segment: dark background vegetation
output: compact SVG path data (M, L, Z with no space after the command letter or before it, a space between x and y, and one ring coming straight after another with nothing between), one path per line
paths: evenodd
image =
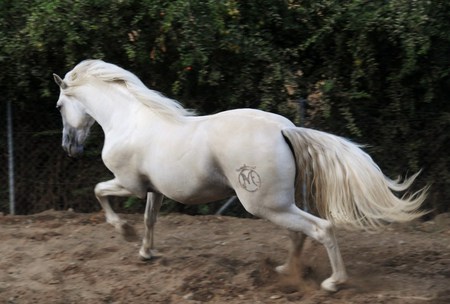
M257 108L282 114L297 123L347 137L357 142L367 144L366 149L389 177L424 170L416 185L416 190L428 183L432 184L427 205L435 213L449 211L450 193L449 135L450 131L450 1L361 1L301 0L296 1L264 0L253 1L143 0L19 0L0 2L0 122L0 211L8 212L6 121L6 102L11 100L13 109L17 213L34 213L50 208L61 209L71 208L84 212L100 210L92 191L95 183L112 177L100 160L103 131L97 126L89 140L86 155L81 159L69 159L60 148L61 119L54 107L60 91L51 78L53 72L63 75L83 59L97 58L117 64L133 72L150 87L179 100L187 107L197 109L200 114L208 114L234 108L246 107ZM219 208L220 204L186 207L168 201L165 209L197 213L210 213ZM138 212L143 206L133 198L127 201L115 200L115 207ZM307 99L305 118L301 119L298 100ZM245 211L236 207L230 211L242 215Z

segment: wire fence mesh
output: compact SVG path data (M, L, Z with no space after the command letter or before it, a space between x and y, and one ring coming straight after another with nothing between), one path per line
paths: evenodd
M33 111L13 106L12 117L12 130L8 130L6 121L8 116L6 104L0 104L0 116L6 119L1 121L0 130L0 212L4 214L12 214L10 193L14 191L14 214L31 214L41 212L49 209L62 210L72 209L78 212L93 212L101 209L94 194L94 188L97 183L110 179L114 176L105 167L101 158L101 150L103 143L103 132L97 124L93 126L82 157L78 159L68 157L61 147L61 136L62 130L60 113L54 108L49 108L49 116L44 119L35 116ZM111 197L110 201L114 210L118 212L143 212L145 206L143 201L133 197L129 199ZM197 209L168 200L163 211L175 211L193 214L206 214L213 213L220 207L220 203ZM228 214L244 216L245 210L237 204ZM8 136L12 136L13 154L8 149ZM12 170L14 184L11 190L9 178ZM12 157L14 167L13 171L9 164Z
M102 164L100 153L100 147L94 142L102 142L100 128L94 128L92 136L94 144L90 144L83 159L74 159L67 157L61 147L61 119L56 110L50 115L55 117L51 120L40 120L29 112L13 107L12 116L13 127L12 134L10 134L5 123L1 125L0 168L0 212L11 213L10 203L11 199L10 195L11 191L9 177L13 169L15 213L20 214L27 214L34 213L49 209L55 209L59 210L71 208L80 212L98 209L97 203L92 189L99 181L111 178L111 174ZM8 135L12 136L13 156L8 149ZM7 117L6 107L2 108L2 117ZM13 168L8 164L11 156L13 160Z
M32 109L13 105L11 118L12 124L12 132L8 130L7 124L8 116L6 103L1 103L0 108L0 165L0 212L6 214L11 213L10 183L9 178L11 171L9 164L12 155L14 167L13 171L15 214L28 214L35 213L50 209L61 210L72 209L79 212L92 212L100 209L93 191L94 187L98 182L111 179L112 175L105 167L101 159L101 148L103 144L103 134L101 128L95 124L87 141L84 155L79 160L68 157L61 147L61 116L53 107L48 109L48 117L43 118L37 117ZM433 187L428 199L428 209L442 210L448 210L448 205L441 203L448 198L448 181L444 178L436 180L430 180L418 181L422 184L432 183ZM142 203L131 207L123 204L123 198L112 199L113 208L119 212L142 211ZM217 204L211 207L202 208L200 213L214 213L221 207ZM8 134L12 136L13 156L8 148ZM188 207L178 206L174 211L189 212ZM446 161L435 159L436 165L445 165ZM241 215L246 212L240 207L234 213Z

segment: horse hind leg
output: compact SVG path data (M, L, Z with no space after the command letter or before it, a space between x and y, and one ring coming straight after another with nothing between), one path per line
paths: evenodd
M289 236L291 240L291 245L286 263L282 265L276 267L276 271L281 274L289 274L290 272L299 268L299 263L306 236L304 233L293 231L289 231Z
M113 210L110 205L109 201L108 196L123 196L127 197L132 195L132 193L121 186L116 179L111 180L97 184L94 191L97 198L105 213L106 221L115 227L127 241L135 241L137 238L137 234L133 226L130 225L126 220L122 220Z
M332 271L332 275L321 283L322 289L332 292L338 291L338 285L344 283L347 279L347 275L334 232L331 223L328 221L314 216L301 210L293 204L286 208L267 209L259 215L274 223L293 231L302 232L319 242L326 248L331 265Z

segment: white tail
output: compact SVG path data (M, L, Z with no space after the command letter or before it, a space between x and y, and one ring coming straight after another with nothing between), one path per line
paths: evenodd
M402 192L409 188L420 172L413 175L402 182L387 178L368 154L357 145L344 138L318 131L304 128L287 128L282 131L294 150L297 168L296 191L296 197L298 202L303 198L303 185L306 185L306 196L308 204L313 212L330 221L336 226L369 230L373 230L379 228L388 222L405 222L419 217L426 213L418 210L426 197L428 186L412 194L398 198L393 192Z

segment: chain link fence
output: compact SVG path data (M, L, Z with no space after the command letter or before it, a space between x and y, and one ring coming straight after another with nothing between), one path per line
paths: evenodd
M1 115L4 119L1 126L0 167L0 213L28 214L40 212L48 209L65 210L71 208L80 212L94 211L100 209L93 192L95 184L100 181L109 179L113 176L103 165L100 154L102 139L102 131L98 126L94 127L87 150L82 159L74 159L67 156L61 147L61 117L55 109L50 110L51 119L40 119L34 116L34 112L12 105L12 111L8 113L7 106L2 104ZM11 125L7 124L10 119Z
M69 158L61 147L61 140L62 126L60 114L53 106L49 106L47 117L38 117L35 113L43 113L42 108L33 110L36 104L30 103L26 107L14 104L9 112L7 103L2 103L0 111L1 117L5 118L0 125L0 174L0 212L7 214L29 214L41 212L48 209L63 210L72 209L78 212L90 212L100 210L100 206L97 201L94 194L94 187L98 182L111 179L113 175L105 168L101 158L101 150L104 138L101 128L97 125L93 126L85 146L84 155L79 159ZM250 216L241 205L236 203L237 199L233 199L223 206L226 200L207 206L187 206L170 201L162 211L169 212L173 211L191 214L209 214L217 212L224 213L227 208L227 215ZM119 212L142 212L145 205L136 203L136 198L131 198L124 204L124 198L110 198L113 209Z
M53 106L48 109L48 117L35 117L35 110L23 108L17 105L12 105L12 111L8 113L6 103L1 103L0 114L2 118L0 128L0 212L4 214L16 214L20 215L38 213L49 209L62 210L72 209L77 212L93 212L101 209L94 194L94 187L99 182L111 179L113 175L105 168L101 158L101 149L104 141L102 129L96 123L92 128L85 146L84 154L78 159L68 157L61 147L61 140L62 126L60 114ZM181 212L191 214L210 214L219 209L222 203L200 207L187 206L169 200L162 212ZM117 197L110 197L112 208L118 212L143 212L145 205L143 200L139 200L133 197L128 199ZM243 216L246 212L238 203L228 209L228 214ZM10 119L12 126L7 126Z
M101 159L101 148L103 144L103 133L99 125L94 125L87 142L84 155L79 159L75 159L68 157L61 147L61 118L59 113L52 104L46 112L48 117L37 117L35 113L42 113L42 109L35 111L32 107L45 107L38 104L23 106L12 104L12 111L8 113L7 103L0 103L0 167L0 212L4 214L31 214L50 209L61 210L66 210L70 208L78 212L91 212L101 210L94 194L94 187L98 182L112 179L112 175L105 167ZM430 194L427 208L431 207L437 210L449 210L444 204L437 204L447 197L447 181L443 179L433 181L433 190ZM123 204L124 198L112 198L112 207L119 212L143 212L143 204L135 204L135 198L128 200L134 204ZM181 212L207 214L216 212L220 207L222 203L211 206L202 207L200 211L191 207L178 204L174 208L171 204L167 210ZM300 100L300 120L304 121L304 101ZM241 215L245 213L242 207L231 207L237 209L231 212ZM430 183L429 179L417 182L421 184ZM446 162L438 162L438 165L444 166ZM12 129L7 128L10 120ZM13 201L15 206L10 207Z

